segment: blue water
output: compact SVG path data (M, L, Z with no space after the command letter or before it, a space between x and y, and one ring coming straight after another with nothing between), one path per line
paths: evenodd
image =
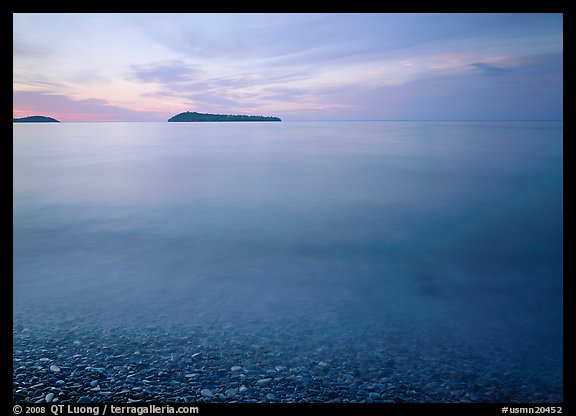
M534 379L562 397L562 122L540 121L442 122L142 123L96 123L14 124L14 191L14 321L19 325L68 320L101 325L135 327L153 323L169 326L192 323L209 329L222 324L242 329L275 327L277 322L290 323L293 331L310 322L318 323L319 333L339 334L350 343L372 345L388 330L401 335L424 359L435 347L480 358L496 375L515 373L528 384Z

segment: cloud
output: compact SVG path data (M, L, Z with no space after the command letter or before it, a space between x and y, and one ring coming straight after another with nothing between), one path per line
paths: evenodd
M14 37L13 40L13 56L16 58L42 58L48 56L51 52L48 47L36 45L31 44L33 43L24 42Z
M63 121L159 121L167 119L169 114L154 112L146 112L128 109L109 104L106 100L94 99L75 100L63 95L53 94L49 94L39 91L13 91L13 106L15 115L19 116L30 115L49 115Z
M204 71L195 66L177 60L166 62L143 65L132 65L132 75L138 80L144 82L154 82L163 84L189 82L199 75L201 75Z
M509 61L510 71L506 73L505 82L500 82L501 73L478 77L474 71L466 71L455 73L430 74L399 85L374 88L351 88L342 89L337 92L339 102L350 105L348 113L352 118L377 119L562 119L562 76L557 71L557 65L552 62L550 56L531 56ZM542 66L549 67L550 71L545 73ZM489 72L495 69L490 67Z
M471 64L470 63L469 67L475 68L475 70L480 72L482 75L491 76L495 76L506 75L514 71L510 68L501 67L493 64L482 62Z

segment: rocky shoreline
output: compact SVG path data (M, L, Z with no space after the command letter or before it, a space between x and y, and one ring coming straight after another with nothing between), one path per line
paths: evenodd
M159 402L168 403L407 403L470 402L560 402L559 389L540 383L536 377L528 382L522 372L507 371L503 376L496 362L488 363L472 351L468 353L461 348L431 350L425 355L418 345L409 343L402 335L390 333L358 341L335 334L318 332L320 328L299 328L291 334L289 328L282 331L272 330L264 325L258 330L249 333L238 331L231 327L208 328L200 326L176 329L158 326L105 328L91 328L57 323L49 325L28 326L14 324L14 360L13 397L15 402L44 403L90 403L109 402L132 403ZM382 339L383 343L375 343L374 339Z

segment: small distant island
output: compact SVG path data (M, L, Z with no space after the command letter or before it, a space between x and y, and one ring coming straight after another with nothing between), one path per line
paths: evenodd
M258 121L281 121L280 117L264 116L242 115L231 115L209 114L194 112L184 112L170 118L167 122L215 122Z
M42 116L27 116L29 117L17 118L13 118L13 122L60 122L60 121L50 117Z

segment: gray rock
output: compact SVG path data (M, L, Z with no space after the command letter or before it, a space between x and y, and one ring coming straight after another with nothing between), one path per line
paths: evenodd
M265 378L257 381L257 384L261 387L267 386L268 385L272 383L272 378Z
M59 385L64 385L65 383L65 381L63 380L59 380L54 384Z
M247 392L248 390L248 388L247 387L242 385L239 389L238 391L242 394Z
M90 382L90 384L93 388L94 387L98 386L99 382L96 380L94 380Z
M46 402L51 403L55 396L54 393L50 392L52 393L48 393L45 397Z
M232 366L231 369L232 372L239 372L243 370L243 367L239 366Z
M318 364L319 367L321 368L325 368L329 366L329 364L323 361L320 361Z
M268 400L275 400L276 398L276 396L272 393L268 393L266 397L267 397Z
M380 394L379 394L375 392L371 392L370 394L369 392L369 397L373 399L378 399L380 398Z
M56 372L60 372L61 370L61 368L59 366L55 365L51 365L50 368L50 370Z
M90 403L92 402L90 398L86 396L82 396L82 398L81 396L77 403Z
M226 389L225 395L229 397L234 397L238 393L238 389L232 388L227 390Z
M201 395L208 398L212 398L214 396L213 392L209 389L204 389L200 391Z

